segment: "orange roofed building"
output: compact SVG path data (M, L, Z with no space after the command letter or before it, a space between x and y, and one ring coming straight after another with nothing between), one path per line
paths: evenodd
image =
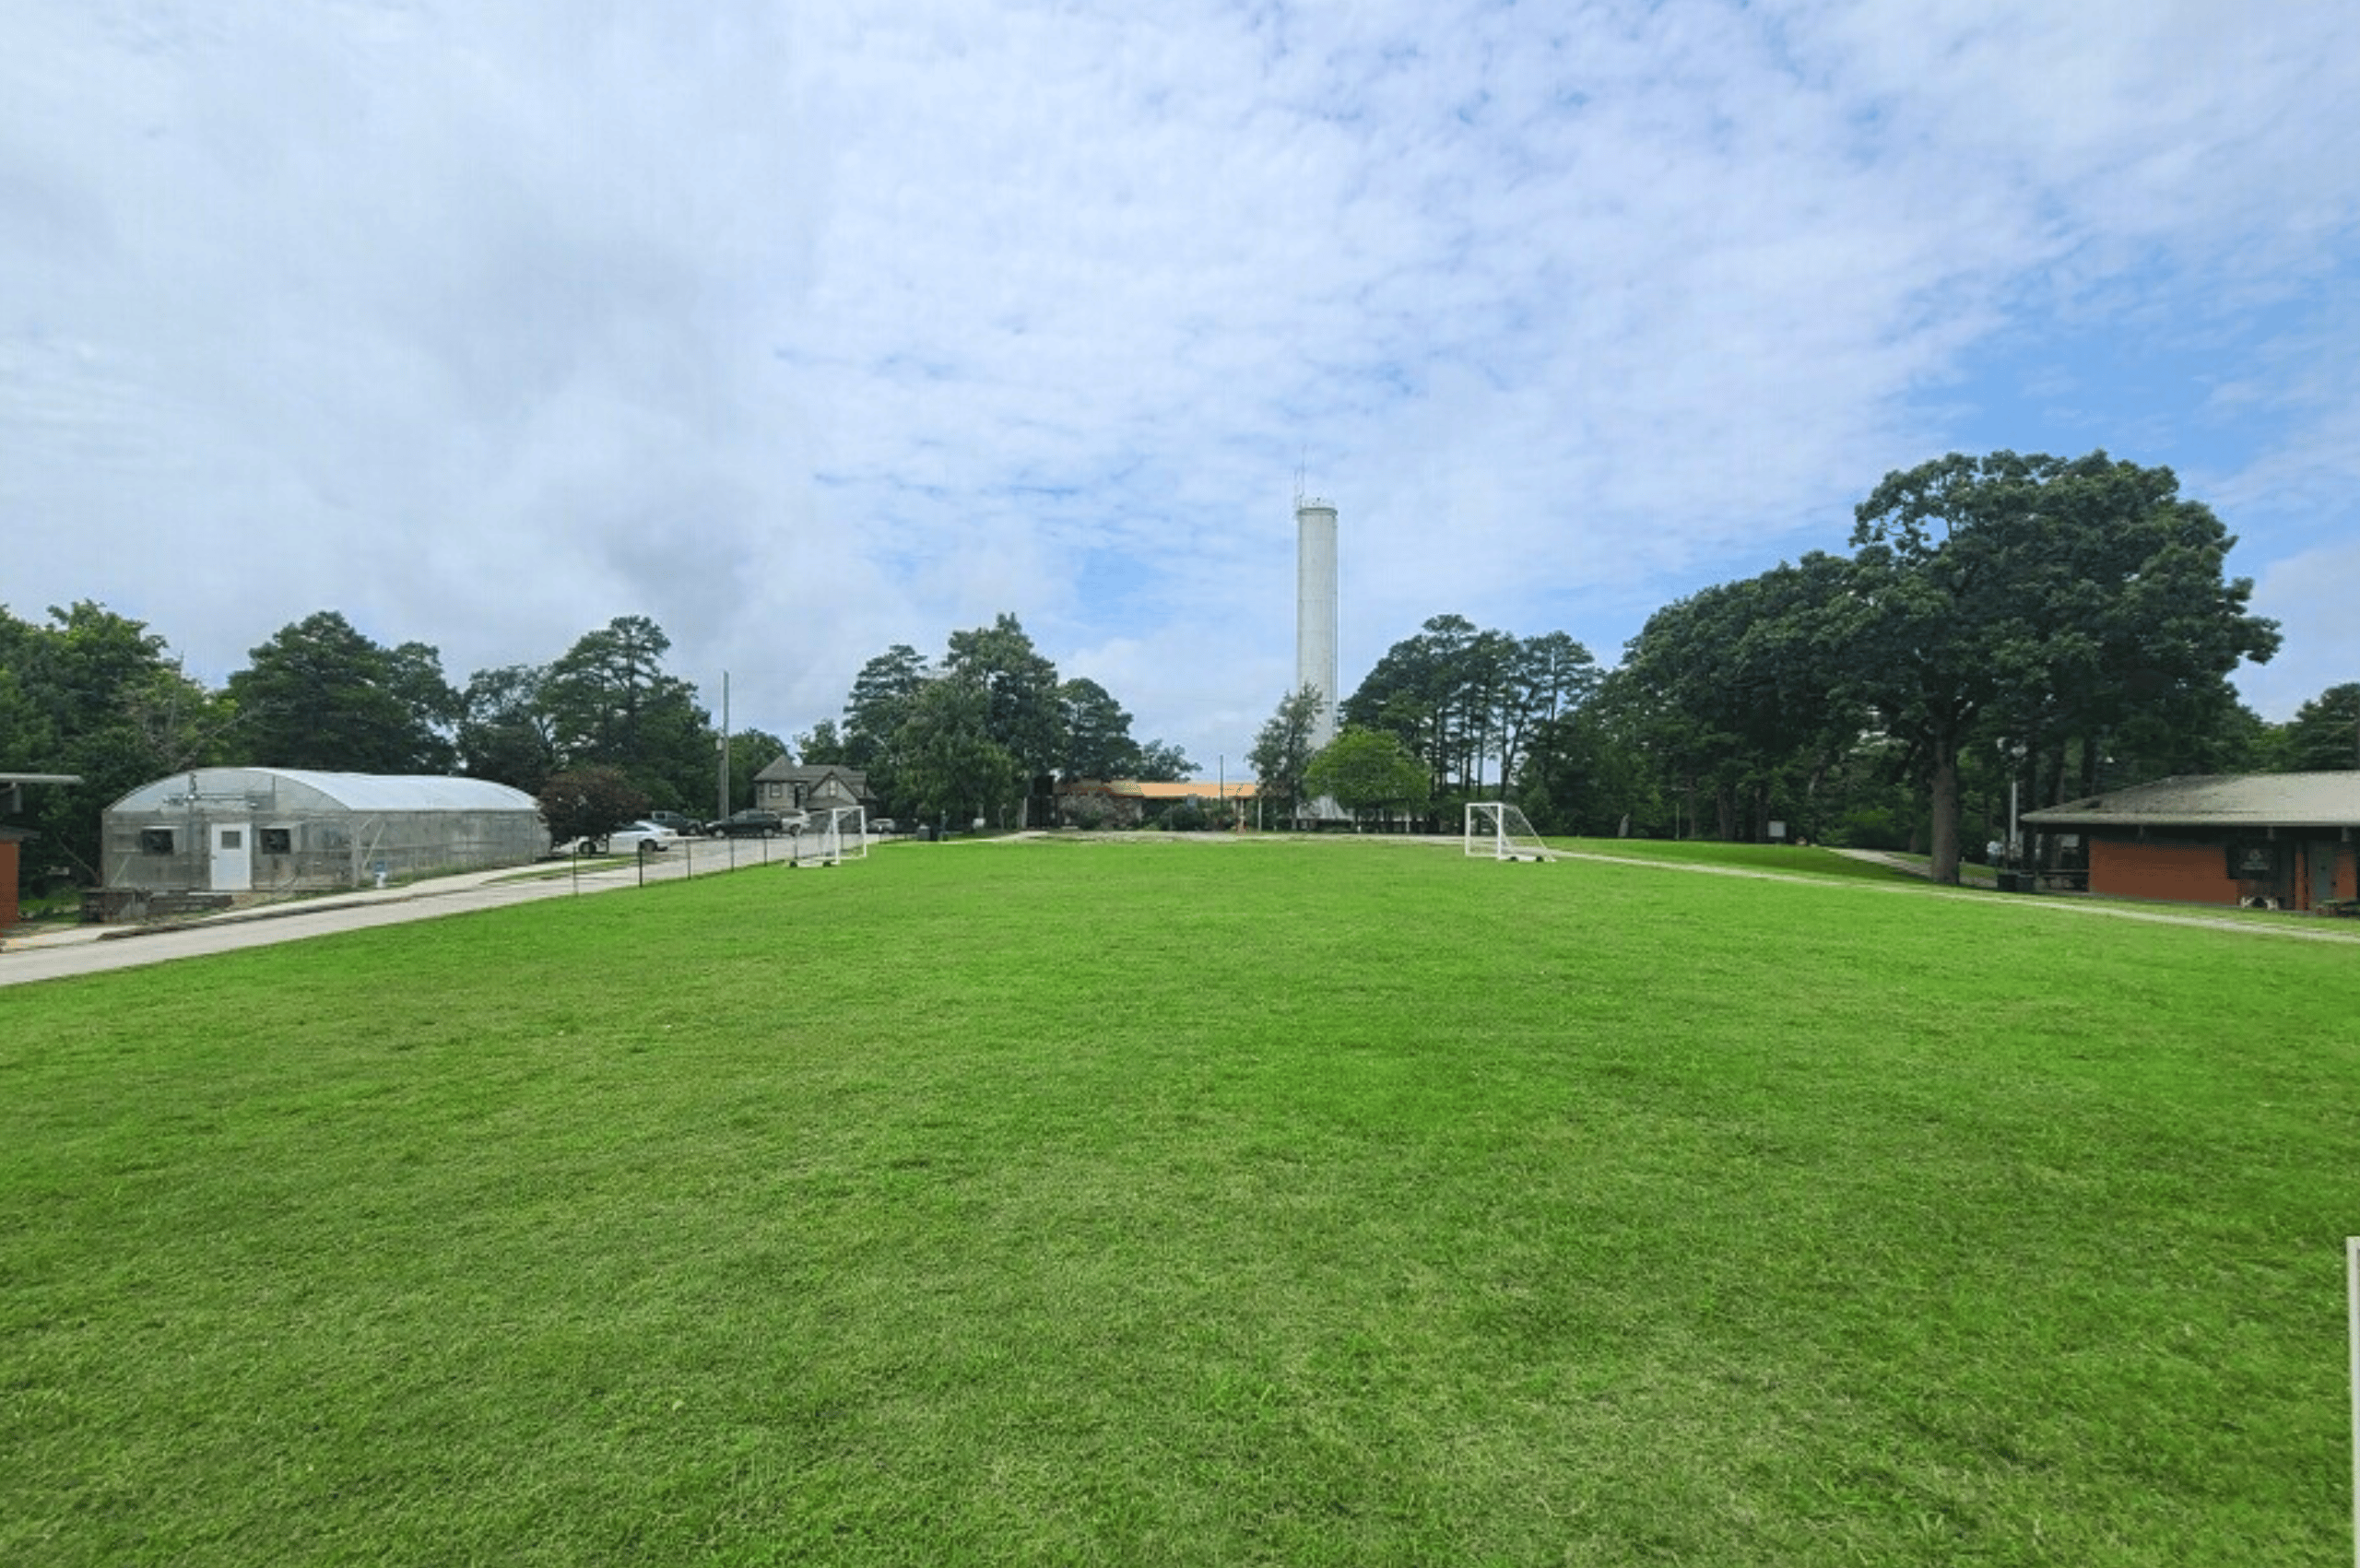
M1218 810L1224 803L1234 817L1242 818L1248 803L1256 797L1257 788L1252 781L1223 782L1190 781L1173 782L1076 780L1060 782L1056 792L1061 803L1070 800L1093 799L1113 803L1125 823L1134 825L1175 804L1190 800L1206 808Z

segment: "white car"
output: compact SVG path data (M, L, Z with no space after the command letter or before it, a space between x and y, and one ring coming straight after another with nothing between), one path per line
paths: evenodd
M628 824L608 835L605 841L607 853L627 855L640 852L643 848L651 853L667 851L681 836L672 828L648 820L638 820Z

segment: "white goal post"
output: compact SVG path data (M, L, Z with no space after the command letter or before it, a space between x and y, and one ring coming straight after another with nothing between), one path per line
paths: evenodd
M809 820L798 846L797 858L812 858L824 865L867 858L868 838L865 808L860 807L816 808L809 812Z
M1469 802L1465 808L1464 847L1466 855L1503 861L1546 861L1555 859L1555 854L1545 845L1519 808L1505 802Z

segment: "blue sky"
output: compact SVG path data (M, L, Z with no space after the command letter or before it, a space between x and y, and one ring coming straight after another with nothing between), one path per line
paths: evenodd
M2268 717L2360 672L2360 9L2330 4L1383 4L581 6L548 0L341 0L310 5L0 0L0 601L23 617L86 596L147 620L213 683L283 624L335 607L378 641L435 643L449 673L549 658L617 614L653 615L710 701L729 670L734 720L788 734L834 713L866 658L1013 611L1066 674L1090 676L1206 767L1243 752L1292 679L1295 475L1340 508L1345 686L1427 617L1446 611L1521 634L1566 630L1609 663L1656 607L1848 536L1852 508L1885 473L1954 450L2090 451L2169 466L2241 536L2231 564L2285 628L2285 651L2238 684Z

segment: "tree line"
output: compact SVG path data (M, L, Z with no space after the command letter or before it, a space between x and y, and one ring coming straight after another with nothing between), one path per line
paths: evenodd
M81 784L27 791L21 820L40 834L42 853L23 861L28 878L63 866L83 879L97 879L101 811L118 797L150 780L204 766L249 765L385 774L466 774L542 796L553 778L589 771L640 808L699 809L718 800L719 737L692 685L663 667L670 641L651 619L626 615L584 634L550 663L478 670L460 687L446 678L437 649L419 642L380 645L332 609L316 612L273 633L217 691L187 677L161 637L141 622L84 600L30 623L0 607L0 771L79 774ZM785 749L777 737L754 728L728 737L737 806L749 798L751 774Z
M1998 824L2012 781L2024 809L2175 772L2360 767L2360 682L2333 687L2275 726L2238 702L2227 677L2278 649L2276 624L2249 613L2250 580L2225 575L2232 537L2208 506L2182 497L2169 468L2005 453L1945 458L1888 476L1856 510L1848 556L1820 551L1659 608L1608 670L1564 631L1523 638L1441 614L1390 648L1339 708L1343 732L1315 753L1319 693L1290 693L1246 756L1280 818L1325 800L1375 820L1446 826L1466 799L1508 797L1545 832L1764 839L1777 822L1790 838L1929 850L1938 876L1954 880L1966 824ZM378 644L330 610L282 628L216 691L190 679L146 625L83 601L34 624L0 609L0 771L79 773L81 785L28 791L22 818L54 853L27 858L95 878L100 812L137 784L196 766L246 762L347 772L469 774L542 795L552 776L596 768L627 798L692 813L716 796L718 735L690 684L664 668L670 641L651 619L627 615L584 635L550 663L482 669L454 687L428 643ZM1186 780L1195 768L1177 746L1131 737L1131 714L1098 682L1061 677L1012 614L952 634L937 659L898 643L860 668L841 713L788 743L756 728L728 737L733 808L749 802L752 774L781 755L861 769L886 813L920 820L1021 822L1058 778Z
M2234 538L2207 505L2181 497L2172 470L2112 460L2102 451L2074 460L2000 452L1978 458L1954 454L1887 477L1856 508L1849 556L1823 552L1684 597L1655 612L1608 672L1564 633L1523 640L1442 615L1391 648L1339 710L1346 728L1318 755L1306 745L1317 693L1292 693L1263 730L1248 760L1282 812L1328 797L1355 813L1444 826L1468 798L1510 798L1545 832L1766 839L1779 823L1788 837L1928 851L1938 879L1956 880L1966 823L2002 830L2012 781L2022 810L2176 773L2360 768L2360 682L2330 688L2283 726L2267 724L2239 701L2227 678L2244 661L2266 662L2281 644L2276 623L2248 612L2252 584L2224 572Z
M41 852L20 862L29 881L63 867L83 881L99 879L100 813L124 793L156 779L203 766L250 765L384 774L460 774L505 784L564 808L548 814L560 836L601 831L650 808L700 816L719 801L722 737L690 683L665 667L671 642L652 619L625 615L583 635L551 662L486 668L454 685L431 644L379 644L334 610L322 610L277 631L215 690L186 676L163 637L135 619L85 600L30 622L0 607L0 772L78 774L79 784L27 790L17 821L39 833ZM1130 714L1096 681L1062 678L1011 615L954 634L937 664L899 643L868 663L853 687L842 725L825 720L799 738L803 761L863 767L879 801L910 817L1010 819L1055 777L1186 778L1192 765L1176 746L1132 739ZM730 809L750 805L755 773L793 749L776 735L750 727L726 736Z
M1029 800L1050 794L1057 779L1181 780L1190 776L1194 765L1179 748L1159 739L1139 742L1131 736L1132 716L1103 685L1085 678L1063 678L1012 614L1001 613L991 625L951 632L941 658L931 662L909 644L896 643L863 665L847 695L841 725L826 720L796 739L806 763L835 762L865 771L871 793L893 817L926 822L1022 823Z

